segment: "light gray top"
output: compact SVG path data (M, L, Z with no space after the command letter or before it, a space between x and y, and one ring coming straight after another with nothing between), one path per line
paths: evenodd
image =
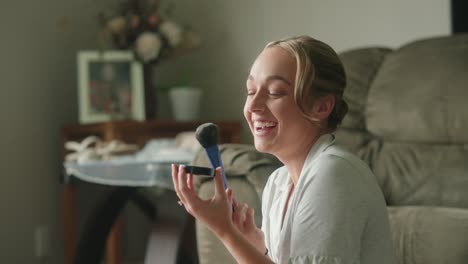
M387 211L383 196L373 174L365 163L352 154L341 149L335 145L334 135L327 134L319 138L311 149L307 157L289 204L282 228L281 221L287 197L292 183L287 170L284 166L278 169L270 176L263 193L262 206L263 219L262 226L269 255L275 263L352 264L392 264L396 263L391 238Z

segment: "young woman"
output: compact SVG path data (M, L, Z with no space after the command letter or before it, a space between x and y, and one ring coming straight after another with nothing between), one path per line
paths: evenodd
M203 200L198 197L193 186L193 176L185 173L184 167L173 165L172 174L176 192L187 211L210 228L239 263L312 263L335 264L348 263L377 264L396 263L392 245L385 202L383 196L372 172L360 159L336 146L333 132L346 114L348 106L342 97L346 82L345 72L342 64L334 50L321 41L305 36L300 36L269 43L256 59L247 78L247 97L244 109L244 115L254 137L256 150L275 155L285 165L272 173L264 189L262 201L262 228L255 227L253 210L244 204L237 204L230 189L224 190L219 168L215 177L215 194L210 200Z

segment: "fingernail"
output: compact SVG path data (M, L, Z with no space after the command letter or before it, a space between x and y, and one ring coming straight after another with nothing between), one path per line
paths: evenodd
M179 169L181 170L185 168L185 165L179 165Z

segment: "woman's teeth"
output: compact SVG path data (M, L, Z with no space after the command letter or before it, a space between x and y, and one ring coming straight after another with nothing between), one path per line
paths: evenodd
M253 123L255 128L258 129L260 129L272 127L276 126L276 123L274 122L266 122L258 121L254 121Z

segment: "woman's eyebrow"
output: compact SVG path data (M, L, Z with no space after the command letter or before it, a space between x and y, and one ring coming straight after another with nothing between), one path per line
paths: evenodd
M282 81L287 84L287 85L292 86L292 84L289 80L282 76L278 75L271 75L266 78L267 81L278 80ZM253 76L249 75L248 78L248 80L254 80Z

